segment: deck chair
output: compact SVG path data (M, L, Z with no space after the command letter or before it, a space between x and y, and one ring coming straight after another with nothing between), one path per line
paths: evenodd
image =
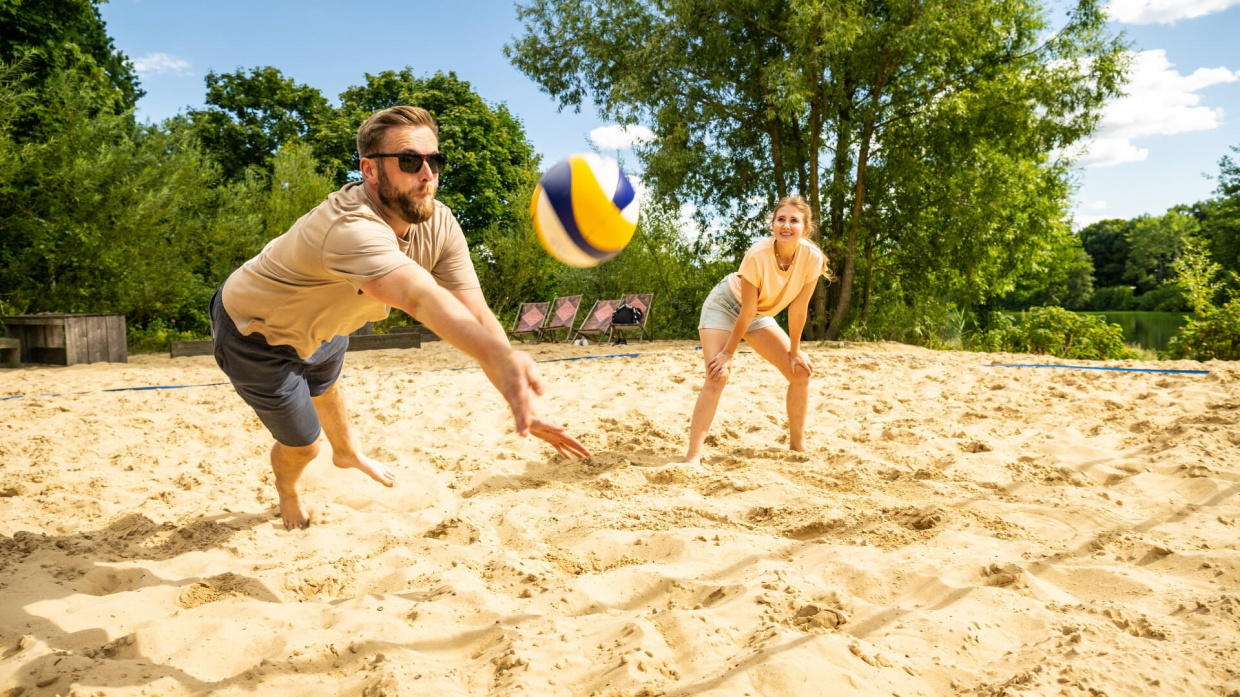
M549 335L552 341L558 343L557 332L562 329L566 330L565 339L567 340L572 334L582 295L556 297L551 305L551 311L547 323L543 326L540 338L545 340Z
M632 324L620 324L612 323L611 328L613 333L622 338L624 331L639 331L639 340L643 338L647 341L651 340L646 328L650 316L654 293L646 294L624 294L622 302L642 311L642 316L639 322Z
M541 334L544 322L547 317L549 302L520 303L513 327L507 333L524 343L523 334L533 334L536 342Z
M586 335L596 337L600 335L610 333L612 315L621 302L618 298L614 300L597 300L581 325L573 333L573 339Z

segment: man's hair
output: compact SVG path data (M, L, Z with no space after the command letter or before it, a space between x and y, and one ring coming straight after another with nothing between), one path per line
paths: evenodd
M433 118L429 112L419 107L407 106L395 106L378 111L367 119L358 130L356 142L359 157L365 157L374 153L383 141L388 130L397 127L413 127L424 126L430 128L433 133L439 134Z

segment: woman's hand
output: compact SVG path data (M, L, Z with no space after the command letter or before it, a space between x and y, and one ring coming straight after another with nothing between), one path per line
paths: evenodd
M732 355L721 350L708 364L708 374L711 379L717 381L726 378L730 370L730 363Z
M798 349L790 355L790 373L795 376L798 370L804 371L807 377L812 375L813 369L812 363L807 354Z

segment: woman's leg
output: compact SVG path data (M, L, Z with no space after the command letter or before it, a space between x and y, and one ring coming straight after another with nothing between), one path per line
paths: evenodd
M714 418L722 391L728 380L726 374L717 380L711 379L707 370L706 379L697 399L692 418L688 449L684 460L686 463L699 464L703 445L707 432ZM725 346L730 335L729 331L703 328L699 330L704 364L708 364Z
M782 328L775 326L747 333L745 339L759 354L778 369L789 382L786 397L786 406L789 420L790 440L790 448L795 451L805 451L804 429L808 405L808 390L809 376L802 371L792 374L790 370L791 359L790 355L791 343L789 338Z

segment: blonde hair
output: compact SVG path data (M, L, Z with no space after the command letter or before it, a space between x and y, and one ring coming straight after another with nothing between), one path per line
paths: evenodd
M774 225L774 219L779 210L784 207L791 207L797 210L803 217L805 228L803 239L812 236L817 230L817 225L814 220L812 210L808 203L800 196L788 196L778 200L771 213L771 224ZM836 280L829 263L829 258L826 257L826 250L823 249L824 258L828 259L827 270L825 277L828 283ZM820 249L822 244L816 244Z
M392 128L409 126L413 127L424 126L430 128L433 133L438 134L438 130L433 118L428 111L419 107L407 106L395 106L376 112L363 123L357 132L356 143L359 157L365 157L373 153L382 142L388 130Z
M784 207L792 207L801 213L805 227L805 237L812 237L818 229L810 206L801 196L787 196L778 200L771 212L770 223L774 224L774 219L779 210Z

